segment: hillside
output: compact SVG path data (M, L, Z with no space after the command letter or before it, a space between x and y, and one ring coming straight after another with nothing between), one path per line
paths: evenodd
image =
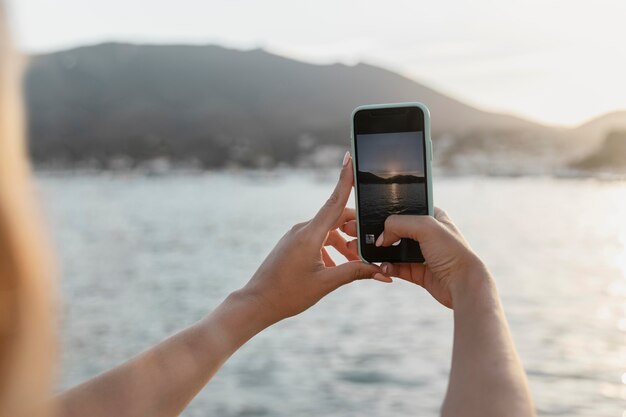
M424 183L426 179L422 176L408 175L395 175L390 177L384 178L370 172L364 171L359 171L358 176L359 182L365 184L403 184Z
M600 146L611 132L618 131L626 131L626 110L612 112L598 117L584 123L572 130L571 134L574 139L581 144L585 151L589 151Z
M608 134L604 142L598 148L598 149L574 164L572 167L587 170L601 170L618 173L626 173L626 130L622 131L614 131Z
M122 156L133 162L161 157L177 160L194 160L207 168L233 163L248 166L298 163L329 145L347 147L349 134L349 114L355 106L366 103L408 101L422 101L430 107L438 163L451 168L489 171L544 166L548 169L568 161L569 149L560 131L511 116L481 111L398 74L370 65L312 65L271 54L261 50L242 51L213 46L169 46L108 43L32 57L25 81L25 90L28 109L31 152L36 162L56 161L65 165L89 159L106 168L112 159Z

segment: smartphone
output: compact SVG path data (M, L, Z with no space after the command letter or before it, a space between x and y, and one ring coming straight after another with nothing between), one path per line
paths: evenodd
M400 262L423 263L424 259L418 242L410 239L403 239L388 247L376 247L375 242L383 231L386 218L393 214L418 215L433 215L432 180L432 144L430 136L429 109L421 102L388 104L360 106L353 111L351 137L354 173L357 220L358 249L359 255L363 261L371 263L386 262Z

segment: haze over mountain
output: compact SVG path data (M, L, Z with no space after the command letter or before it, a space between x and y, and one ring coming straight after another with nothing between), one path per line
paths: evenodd
M36 162L69 164L89 160L105 167L115 158L125 157L132 161L164 157L174 160L194 160L206 167L218 167L232 163L247 166L271 166L277 163L295 164L330 145L348 147L350 111L363 103L418 101L426 103L431 111L433 136L439 163L453 167L484 165L507 168L540 163L548 169L565 165L580 154L581 143L599 143L599 128L579 130L575 148L563 129L551 128L516 117L479 110L393 72L369 65L312 65L271 54L262 50L240 51L215 46L143 45L107 43L32 57L25 81L26 100L28 109L31 152ZM501 158L514 154L513 164Z

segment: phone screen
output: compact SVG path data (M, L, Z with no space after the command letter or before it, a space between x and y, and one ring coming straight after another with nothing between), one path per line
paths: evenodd
M359 239L361 254L367 262L424 262L418 243L409 239L403 239L389 247L376 247L375 242L383 231L386 218L393 214L420 215L428 215L427 162L423 111L417 107L400 107L396 108L365 109L354 114L354 140L356 172L355 185L358 197Z

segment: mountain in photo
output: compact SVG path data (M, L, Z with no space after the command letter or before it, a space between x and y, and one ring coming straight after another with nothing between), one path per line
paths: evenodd
M382 177L373 173L365 171L358 171L359 182L363 184L400 184L425 183L425 177L421 176L401 174L388 177Z

